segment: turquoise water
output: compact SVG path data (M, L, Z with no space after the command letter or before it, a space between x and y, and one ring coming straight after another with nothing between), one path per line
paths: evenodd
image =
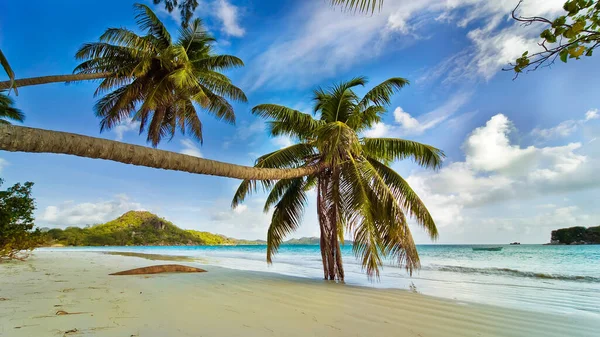
M351 246L345 246L342 250L346 275L346 283L370 287L406 289L424 294L463 301L483 303L543 312L556 312L568 315L586 315L600 320L600 245L572 246L519 245L503 246L503 251L473 251L471 245L422 245L418 248L423 268L410 276L402 269L389 262L384 267L379 280L369 281L352 252ZM60 249L78 251L119 251L188 256L198 259L198 264L211 264L234 269L270 272L316 279L323 279L319 246L282 246L273 264L269 266L265 261L266 246L259 246L109 247L83 247Z

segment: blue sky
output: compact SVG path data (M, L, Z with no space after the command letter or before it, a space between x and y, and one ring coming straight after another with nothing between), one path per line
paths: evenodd
M311 90L359 75L369 76L372 85L393 76L407 77L412 84L395 96L383 123L368 131L366 135L408 138L440 147L448 154L443 168L437 172L425 172L409 162L394 163L394 168L407 178L432 212L440 230L440 243L502 243L510 241L537 243L548 242L551 229L575 225L597 225L600 221L600 210L596 204L600 179L595 173L600 167L600 152L596 138L600 133L600 104L597 98L600 59L596 57L542 69L513 80L513 74L500 69L537 42L535 27L524 28L513 24L507 17L517 1L427 0L418 2L386 1L382 12L367 16L336 12L324 0L295 1L202 0L196 13L218 39L217 52L240 56L247 66L227 73L249 96L249 104L236 104L237 126L223 124L202 113L205 141L203 146L179 135L158 148L251 166L256 156L286 145L288 138L271 139L265 134L263 121L250 115L251 106L262 103L278 103L309 112ZM215 232L239 238L265 238L270 215L261 213L264 195L258 194L237 210L228 206L238 184L237 180L164 171L67 156L1 152L0 173L7 185L19 181L33 181L37 204L36 219L39 226L60 227L105 222L130 209L148 209L183 227ZM82 1L57 1L4 2L0 4L0 45L18 77L71 73L77 63L73 55L82 43L96 40L107 27L135 27L131 2L111 0L93 4ZM59 84L22 88L15 100L27 117L24 126L72 132L143 145L145 137L137 135L134 125L125 123L116 130L101 133L93 111L95 82L65 85ZM524 14L556 15L564 1L529 0L523 6ZM309 203L303 226L293 237L318 235L314 202ZM178 16L152 6L173 32L178 28ZM418 244L430 242L417 227L412 231Z

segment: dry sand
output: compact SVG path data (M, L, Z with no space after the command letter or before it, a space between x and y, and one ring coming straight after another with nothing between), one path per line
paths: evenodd
M28 261L0 264L0 336L157 336L422 336L462 336L545 336L600 336L600 322L585 318L536 313L440 299L406 291L363 288L263 273L239 271L185 262L177 262L207 269L208 273L190 274L167 274L140 276L108 276L112 272L163 263L137 257L110 255L87 252L36 252Z

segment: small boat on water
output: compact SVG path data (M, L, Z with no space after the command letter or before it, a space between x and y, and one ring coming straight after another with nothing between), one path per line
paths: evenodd
M503 247L472 247L473 251L501 251Z
M520 245L520 242L513 242L511 243L509 244L511 245Z

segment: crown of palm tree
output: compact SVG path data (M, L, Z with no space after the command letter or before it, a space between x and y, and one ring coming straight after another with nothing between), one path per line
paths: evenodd
M269 119L269 129L272 136L287 135L298 141L295 145L267 154L257 159L256 167L281 168L302 167L320 164L327 169L306 177L274 181L261 181L263 188L270 191L265 204L265 212L274 206L274 211L268 233L267 259L269 263L285 236L299 227L307 199L306 192L314 187L318 189L317 206L320 220L334 221L339 240L343 242L344 230L353 235L355 253L361 260L369 276L379 273L383 257L393 256L410 271L419 267L419 259L410 231L405 214L414 218L432 238L436 238L438 234L434 221L426 207L404 179L388 166L392 161L410 158L423 167L438 169L443 161L443 152L431 146L403 139L385 138L360 138L358 134L381 120L392 95L409 82L402 78L392 78L374 87L360 99L351 88L364 85L368 82L363 76L325 89L318 88L314 93L314 119L311 115L279 105L265 104L254 107L252 112L256 115ZM257 189L257 181L244 180L234 196L232 206L236 207L248 195Z
M195 105L199 106L219 119L231 123L235 123L235 115L232 107L227 99L246 102L246 97L242 90L235 86L220 71L229 68L243 66L243 62L238 58L230 55L216 55L212 49L212 45L216 40L205 31L200 19L196 19L188 27L179 29L179 39L174 42L166 28L147 5L135 4L136 18L140 29L148 33L142 37L132 31L122 28L110 28L99 38L100 42L84 44L76 54L77 59L84 61L73 71L79 74L108 74L96 90L95 95L108 93L95 104L95 114L101 118L101 130L110 129L129 117L140 122L140 134L147 130L147 139L155 148L164 137L173 137L177 128L202 142L202 124L198 116Z

